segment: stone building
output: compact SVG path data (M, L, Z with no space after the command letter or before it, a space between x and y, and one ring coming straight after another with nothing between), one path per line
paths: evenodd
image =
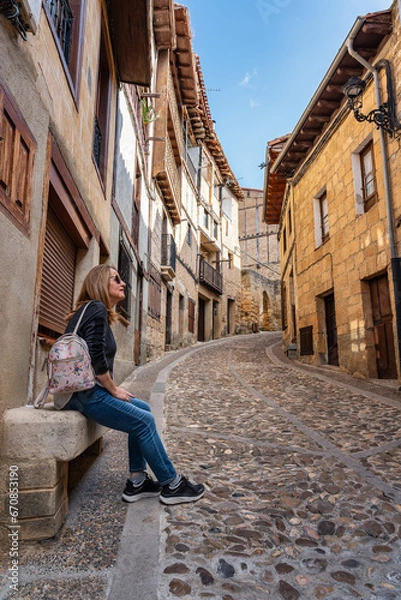
M243 188L244 198L239 208L239 236L241 255L241 331L276 330L281 329L280 272L280 260L277 224L266 224L264 217L264 201L263 190L248 188Z
M234 333L239 319L239 259L237 217L239 200L242 194L214 131L199 59L193 52L188 8L175 4L170 48L159 50L154 97L154 108L157 115L154 126L153 162L152 166L155 183L155 201L152 205L150 258L152 266L146 333L147 337L146 357L154 357L164 351Z
M0 291L7 300L0 315L2 362L0 382L1 450L1 491L3 522L2 535L7 533L7 470L10 464L20 466L20 493L19 516L24 539L46 538L56 534L68 511L68 462L100 439L104 431L74 411L56 412L50 401L44 410L34 410L31 403L45 381L44 361L51 344L64 331L66 314L71 310L85 274L95 265L106 262L116 266L127 284L127 297L118 307L121 319L114 329L118 347L114 378L119 383L138 365L170 348L191 344L200 339L198 323L202 324L205 340L234 332L239 302L239 267L237 205L241 192L213 130L198 59L193 55L188 10L170 0L140 0L126 3L119 0L24 0L19 4L0 1L0 250L2 273ZM209 237L203 238L203 204L207 198L207 212L215 218ZM202 160L210 160L211 187L204 187ZM214 271L220 275L221 289L210 291L210 278L215 281ZM222 225L228 213L235 226L223 234ZM211 301L214 311L200 312L199 306ZM221 263L233 255L229 271Z
M118 0L83 2L25 0L18 8L14 3L1 3L0 26L0 108L1 112L0 175L0 235L2 271L10 276L0 282L1 294L9 299L1 314L1 348L5 348L0 385L0 410L3 424L1 443L2 465L1 490L4 509L7 464L20 466L20 507L21 536L27 538L54 535L68 511L68 462L102 435L102 427L92 427L77 414L57 414L52 410L35 411L31 403L45 380L44 360L51 343L65 329L65 316L71 309L85 274L96 264L107 262L118 266L129 284L126 302L120 307L121 321L114 329L120 349L115 376L120 381L134 366L136 331L143 319L139 301L137 277L146 259L150 180L146 149L142 141L143 119L140 112L135 116L132 107L141 106L139 90L152 85L152 66L160 39L149 26L149 1L123 5ZM140 239L132 240L132 197L139 180L144 199L139 213ZM159 4L153 11L154 20L164 8ZM133 36L130 23L138 27ZM123 86L135 86L136 93Z
M400 375L400 228L401 211L400 180L400 141L401 125L397 118L401 88L400 21L398 2L394 2L390 10L358 17L297 125L269 167L269 187L266 191L266 223L278 223L281 249L283 322L283 342L285 349L295 342L299 358L307 363L334 365L360 377L397 379ZM353 98L353 111L345 96L347 91Z

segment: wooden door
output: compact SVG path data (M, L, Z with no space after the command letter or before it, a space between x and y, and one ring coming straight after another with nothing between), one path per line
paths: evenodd
M397 379L397 374L395 356L395 351L392 316L388 280L387 275L385 274L370 281L370 288L375 345L378 377L384 379Z
M203 299L199 297L198 308L198 341L203 342L205 341L205 330L204 326L205 316L205 303Z
M327 342L328 360L328 364L339 366L337 333L334 294L330 294L324 298L325 302L325 314L326 322Z

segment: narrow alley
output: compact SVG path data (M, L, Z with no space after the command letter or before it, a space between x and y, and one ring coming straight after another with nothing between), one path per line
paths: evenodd
M230 600L348 600L396 600L401 598L401 399L396 387L353 378L331 368L311 368L289 360L281 351L280 333L262 333L225 339L166 354L164 358L137 369L125 383L128 390L150 401L163 428L163 437L177 468L194 480L206 483L206 496L196 504L164 507L156 500L146 500L127 506L119 500L125 473L125 439L114 431L105 436L103 453L97 460L80 458L76 469L87 468L83 477L73 485L68 520L57 539L25 545L21 558L19 599L172 600L176 598ZM3 578L2 599L13 599Z

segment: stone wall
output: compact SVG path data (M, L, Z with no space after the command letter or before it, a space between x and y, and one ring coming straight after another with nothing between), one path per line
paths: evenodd
M265 330L280 330L281 323L280 256L277 225L267 225L263 219L264 215L263 190L245 188L244 190L245 197L239 208L239 229L241 256L241 290L240 331Z
M287 248L288 256L283 256L285 265L294 260L297 295L297 329L312 325L314 354L300 357L307 363L327 363L327 342L324 297L334 292L340 368L359 376L377 377L376 354L369 287L369 281L388 272L390 299L392 307L394 335L395 331L395 311L391 267L391 259L382 152L380 133L371 123L357 123L351 111L346 111L343 118L332 131L326 142L314 151L304 172L293 180L293 201L295 236L295 253L291 258L292 247ZM366 211L360 204L361 189L357 190L356 177L360 152L371 141L373 145L378 201ZM399 165L400 155L399 142L384 134L391 185L392 212L397 222L401 215L400 170ZM401 66L399 57L400 31L399 16L394 14L394 32L378 58L387 58L390 62L400 99ZM322 191L326 192L328 203L329 237L323 243L316 238L317 199ZM371 80L363 95L363 112L367 114L376 107L375 88ZM395 227L395 243L398 256L400 252L401 230ZM384 69L380 69L380 86L385 90Z
M242 270L241 275L241 305L240 332L248 332L257 330L274 331L281 329L280 283L278 280L269 280L258 273L251 270Z

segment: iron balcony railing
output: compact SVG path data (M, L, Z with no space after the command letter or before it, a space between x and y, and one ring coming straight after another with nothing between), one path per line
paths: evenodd
M96 164L100 170L101 155L102 143L102 134L98 120L95 114L94 124L94 128L93 149L93 154Z
M223 281L222 274L215 269L211 264L201 257L199 257L199 283L210 289L216 293L221 295L223 291Z
M67 64L68 64L70 55L72 38L73 16L68 0L46 0L45 4L61 46Z
M173 236L170 234L162 234L162 266L166 266L172 268L175 273L176 270L176 245Z

